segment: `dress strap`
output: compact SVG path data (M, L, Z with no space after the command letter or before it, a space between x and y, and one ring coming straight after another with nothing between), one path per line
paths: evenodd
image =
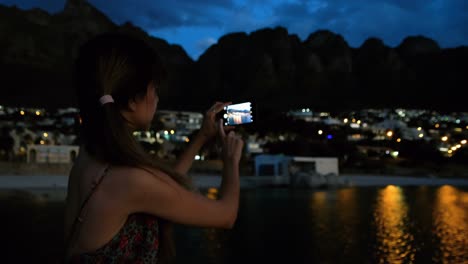
M81 215L83 209L86 204L96 189L96 188L102 181L104 177L107 173L110 167L110 165L107 165L103 173L99 179L93 181L92 183L91 190L87 197L82 204L82 205L79 211L80 212L79 216L74 220L76 221L83 222L83 219Z
M82 204L79 211L79 214L75 219L68 237L66 241L66 249L68 249L70 243L74 233L76 226L78 222L82 223L83 221L82 211L84 207L93 194L97 187L102 181L105 175L106 175L110 168L110 164L108 164L104 170L100 178L96 180L94 180L91 187L91 191L89 193L87 197Z

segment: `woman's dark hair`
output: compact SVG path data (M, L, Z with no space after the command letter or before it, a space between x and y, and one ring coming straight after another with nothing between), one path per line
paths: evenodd
M154 49L144 40L128 34L113 32L108 32L96 36L89 40L80 48L78 56L75 62L75 82L79 108L82 121L80 132L81 143L87 152L95 158L111 165L137 167L154 174L153 169L158 169L166 173L181 185L190 190L195 190L190 179L184 175L178 173L156 157L153 157L138 143L120 112L123 109L128 109L128 102L138 97L143 98L146 94L149 83L154 82L156 89L160 89L166 78L166 73L160 58ZM171 260L175 253L172 235L172 225L167 219L160 219L160 230L161 240L159 254L159 260L165 262ZM99 98L106 94L112 95L115 103L100 104Z

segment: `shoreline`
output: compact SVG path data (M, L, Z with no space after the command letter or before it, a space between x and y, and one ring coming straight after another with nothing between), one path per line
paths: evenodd
M6 194L15 195L32 195L42 200L65 201L68 183L68 175L0 175L0 193L2 197ZM402 186L436 186L451 185L457 187L464 187L468 186L468 179L425 177L416 177L385 175L356 174L344 174L337 177L349 183L347 186L332 186L316 188L309 187L310 190L316 190L356 187L384 187L389 185ZM240 186L241 190L262 188L283 188L288 186L284 184L277 184L273 183L279 178L272 176L250 176L242 175L240 178ZM214 174L189 173L197 187L201 190L205 190L209 188L219 188L221 184L221 176Z

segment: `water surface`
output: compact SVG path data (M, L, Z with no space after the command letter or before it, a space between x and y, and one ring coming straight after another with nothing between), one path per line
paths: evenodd
M330 190L284 189L256 189L242 191L238 216L235 226L230 230L176 226L175 235L178 254L177 263L242 263L247 260L259 263L468 263L468 189L446 186L437 187L405 187L389 186L381 188L369 187L359 187ZM52 202L19 192L12 196L0 196L2 247L1 263L53 263L62 245L63 215L64 201ZM209 198L216 199L216 188L205 192Z

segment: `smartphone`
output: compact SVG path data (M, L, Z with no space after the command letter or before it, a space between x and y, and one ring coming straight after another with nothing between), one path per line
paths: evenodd
M251 102L243 102L245 103L231 104L229 105L224 107L223 111L220 112L223 119L223 122L225 126L232 126L245 124L254 122L253 121L253 117L252 104Z

